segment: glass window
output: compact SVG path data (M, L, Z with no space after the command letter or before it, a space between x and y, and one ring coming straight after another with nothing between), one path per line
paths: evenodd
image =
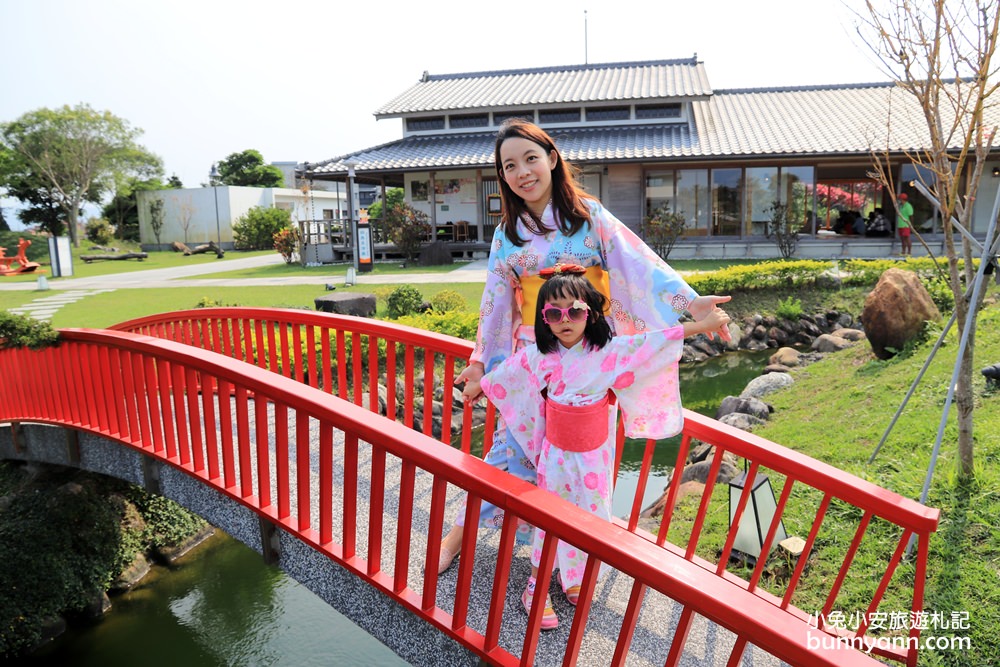
M746 208L746 217L743 231L743 235L764 235L766 231L765 223L771 219L770 207L778 200L778 167L747 167L746 172Z
M635 119L679 118L681 115L681 104L662 104L660 105L643 105L635 107Z
M903 165L901 169L899 182L901 183L900 192L907 192L908 200L914 210L912 221L914 229L921 233L937 233L942 232L940 218L936 208L921 194L913 187L909 185L911 181L919 181L932 188L936 181L934 174L926 167L911 164Z
M677 170L676 175L676 211L684 215L686 223L685 236L704 236L708 234L710 209L709 202L708 169L692 169L690 170Z
M779 197L780 201L786 204L789 222L801 225L804 232L809 233L814 233L813 227L815 204L813 198L815 175L815 168L808 166L800 167L781 167L780 172L780 184Z
M731 169L715 169L711 171L712 185L712 236L740 236L740 222L742 218L742 169L737 168Z
M534 122L535 114L534 110L525 110L523 111L510 111L494 112L493 115L495 125L499 125L508 119L517 118L528 120L530 122Z
M539 123L543 124L566 123L579 123L581 115L579 107L573 109L539 110Z
M630 107L598 107L596 108L588 108L586 111L587 122L598 121L605 121L626 120L630 119Z
M666 206L671 212L675 212L675 189L674 184L675 172L672 170L649 172L646 177L646 201L645 216L649 216L658 208Z
M489 124L488 114L484 113L483 114L465 115L452 115L449 119L451 129L471 128L480 127L487 127Z
M443 116L438 117L422 118L407 118L406 123L407 129L412 132L418 131L439 130L444 129L445 120Z

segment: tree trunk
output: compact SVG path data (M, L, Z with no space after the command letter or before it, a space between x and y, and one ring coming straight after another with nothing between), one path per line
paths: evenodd
M137 253L128 253L113 255L108 254L102 255L81 255L80 259L88 263L92 261L105 260L105 261L120 260L137 259L142 260L148 257L147 253L143 252Z

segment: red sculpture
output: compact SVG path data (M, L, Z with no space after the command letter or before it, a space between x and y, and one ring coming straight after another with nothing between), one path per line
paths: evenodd
M6 249L0 246L0 276L13 275L23 273L33 272L41 266L38 262L30 262L25 255L27 247L31 245L31 241L22 237L19 241L17 254L13 257L6 256ZM18 264L18 268L10 268L13 263Z

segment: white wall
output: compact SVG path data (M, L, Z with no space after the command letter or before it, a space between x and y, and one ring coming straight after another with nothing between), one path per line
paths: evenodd
M293 222L322 217L321 208L346 208L344 193L314 192L310 196L295 188L263 188L221 186L217 187L176 189L138 192L138 201L140 243L146 247L156 247L157 241L150 224L149 203L157 197L164 200L164 223L158 243L165 248L175 241L185 242L189 247L216 241L225 249L233 248L232 223L256 206L267 207L279 206L290 211ZM188 224L186 234L184 228L185 220Z

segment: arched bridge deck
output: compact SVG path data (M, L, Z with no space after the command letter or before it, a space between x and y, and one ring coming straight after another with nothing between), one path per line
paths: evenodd
M472 656L494 664L629 664L876 665L878 661L845 645L860 646L869 633L866 622L887 604L902 612L921 612L929 537L937 525L938 512L756 436L687 411L678 460L685 461L693 438L715 446L709 477L712 481L726 454L747 459L750 479L765 472L780 486L777 512L764 541L772 553L779 518L790 532L805 535L805 548L780 577L766 570L763 557L752 570L728 565L736 531L731 529L716 543L703 535L706 524L729 526L728 491L709 482L700 499L679 501L679 474L672 480L663 517L654 533L639 527L637 519L655 443L648 441L629 520L608 523L471 457L471 408L440 403L440 435L434 438L434 387L419 376L436 377L437 392L451 398L454 372L472 350L468 342L377 321L282 309L222 308L170 313L119 325L117 331L63 330L60 345L42 350L0 349L0 423L34 422L64 426L115 441L242 505L260 518L267 553L269 528L295 539L381 593ZM519 518L547 530L542 572L553 562L555 538L591 553L578 608L558 604L561 629L539 636L540 608L529 617L520 611L520 593L528 571L527 550L514 548L514 531ZM439 540L464 490L472 517L483 499L506 509L500 531L466 530L459 565L441 577L423 571L423 562L437 563ZM816 624L816 620L844 607L838 595L847 576L871 579L870 591L847 602L865 615L856 631ZM874 643L876 655L915 666L918 628ZM825 538L825 522L851 524L854 540L838 547ZM380 395L377 385L406 387L399 406L392 390ZM750 500L745 491L736 503L734 526ZM792 517L788 507L809 507L807 522ZM612 574L598 581L598 559L612 567ZM909 560L902 557L911 538L917 547ZM405 658L410 653L404 642L394 648ZM801 596L813 603L807 609L795 605ZM380 406L400 421L379 416Z

